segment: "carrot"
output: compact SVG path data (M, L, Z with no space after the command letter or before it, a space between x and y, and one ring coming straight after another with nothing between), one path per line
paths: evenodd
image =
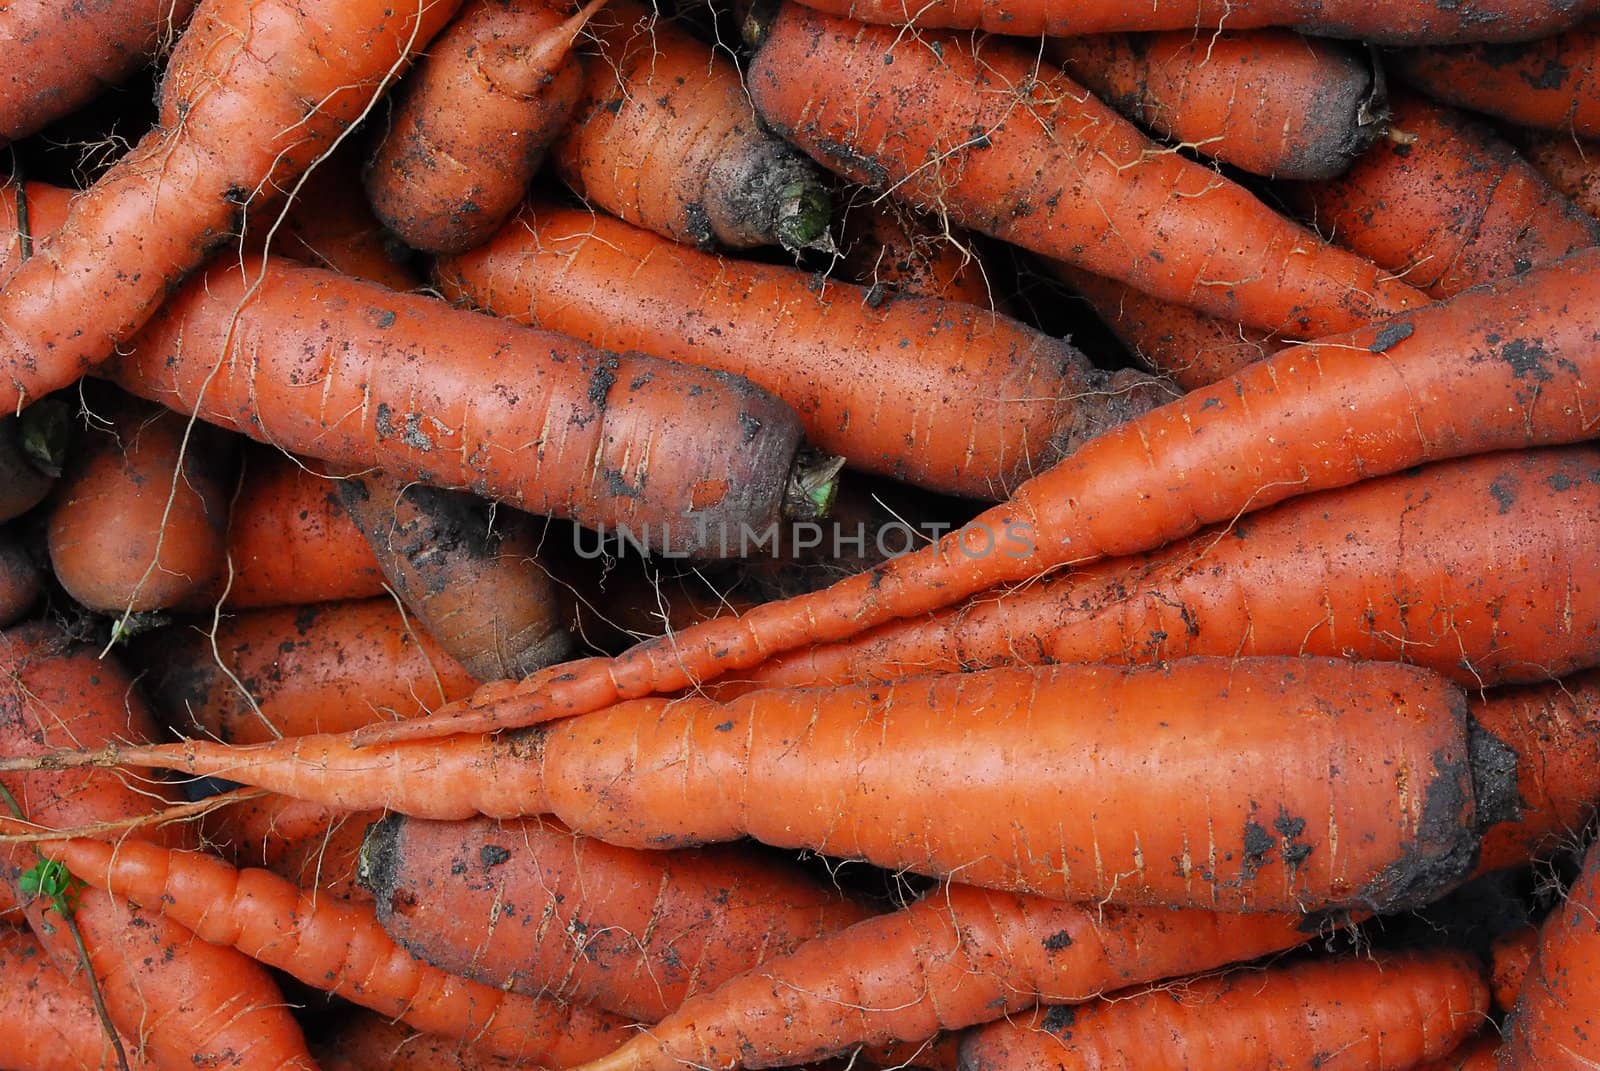
M607 0L592 0L576 14L565 18L559 5L547 0L470 0L407 81L367 173L366 190L378 217L411 246L435 253L458 253L487 241L520 203L549 146L568 124L583 90L582 67L569 49L586 21Z
M1539 927L1529 925L1509 932L1496 939L1492 947L1492 971L1491 978L1494 1002L1499 1010L1509 1013L1514 1009L1531 961L1538 946L1539 938Z
M1427 901L1460 877L1476 852L1475 797L1499 801L1512 775L1496 742L1477 738L1478 759L1469 762L1464 700L1455 688L1429 672L1399 665L1331 660L1196 658L1154 667L1067 666L921 678L869 687L755 692L726 705L699 698L643 700L512 736L465 736L356 749L340 736L302 737L240 749L201 741L0 760L0 770L67 763L156 763L195 775L219 775L276 792L350 809L381 807L432 819L550 813L578 832L624 846L659 850L751 836L778 847L809 849L981 885L1053 897L1238 910L1296 910L1357 905L1379 911Z
M888 27L866 27L789 3L758 27L759 45L748 74L751 98L767 123L834 171L907 202L938 209L963 226L1128 283L1153 295L1263 329L1305 336L1350 329L1372 319L1424 303L1425 297L1359 258L1323 244L1214 171L1160 147L1062 73L1041 75L1034 53L1002 40L934 33L911 39Z
M228 503L233 484L231 437L202 425L191 431L188 420L168 410L124 398L111 398L105 406L95 405L90 439L67 472L50 512L48 546L55 575L73 598L91 609L115 613L171 608L204 598L225 570Z
M830 493L808 486L813 469L796 458L801 428L787 406L741 379L636 355L604 354L565 337L455 310L427 296L395 293L365 282L279 261L268 261L250 285L237 265L213 268L184 288L109 370L124 388L178 410L351 471L381 466L392 477L472 490L529 511L569 517L590 526L673 527L676 551L709 552L723 532L745 525L759 529L779 519L781 507L812 509Z
M350 477L337 484L344 506L370 543L393 590L430 634L478 680L518 678L568 657L574 640L564 626L555 584L539 557L541 537L529 518L492 511L473 495L414 485L380 475Z
M204 853L175 851L135 840L118 845L75 839L48 843L44 850L64 863L79 879L136 902L159 905L167 917L189 926L204 940L236 948L309 984L434 1034L477 1046L491 1054L564 1066L596 1055L615 1043L623 1021L584 1008L508 993L457 978L414 959L385 935L370 909L304 891L265 870L240 870Z
M553 161L562 179L588 201L629 222L681 243L745 248L776 244L798 249L826 239L831 200L815 167L784 141L761 128L738 70L723 52L702 43L633 0L612 0L606 13L589 23L598 53L586 62L583 92L566 133L553 147Z
M1600 243L1600 226L1554 189L1506 142L1485 126L1463 114L1411 94L1396 92L1392 97L1394 137L1372 147L1340 178L1294 187L1290 198L1321 232L1440 299Z
M31 509L46 497L54 486L53 479L29 459L22 446L22 428L18 417L0 417L0 522L19 516Z
M148 670L143 683L168 724L179 731L242 744L313 733L344 731L388 717L414 717L471 692L475 679L426 634L407 621L390 596L369 600L251 611L223 618L217 625L164 630L136 639L132 656Z
M1121 114L1210 156L1255 173L1286 179L1327 179L1338 175L1386 129L1385 86L1369 58L1348 46L1275 29L1200 34L1188 29L1160 34L1057 37L1046 41L1046 55Z
M403 1024L359 1009L340 1016L332 1033L312 1047L322 1071L514 1071L527 1065L487 1055L429 1034L418 1033Z
M484 247L438 265L437 279L445 295L612 350L632 350L745 376L781 397L800 413L810 442L858 467L943 492L994 499L1097 433L1172 397L1176 392L1137 373L1103 374L1067 343L972 306L911 297L874 308L865 289L837 282L819 290L811 277L794 269L735 261L691 250L619 221L536 202Z
M6 1025L6 1066L16 1071L80 1071L115 1065L115 1057L86 988L75 984L56 968L36 938L22 931L0 927L0 976L6 980L0 987L0 1021Z
M1134 558L1106 561L1046 582L985 594L931 617L892 623L847 642L783 655L717 690L720 697L753 687L807 686L1021 663L1118 661L1132 664L1195 655L1319 655L1414 662L1469 686L1549 680L1600 661L1600 572L1586 550L1600 535L1600 453L1587 445L1452 460L1290 502Z
M346 514L333 479L314 463L294 458L277 449L251 446L245 450L244 474L231 511L227 537L228 557L232 574L226 591L229 608L246 608L365 598L384 593L384 579L369 544Z
M593 1071L641 1071L689 1066L716 1068L777 1066L870 1043L927 1036L938 1030L955 1030L1025 1011L1038 1002L1086 1002L1106 991L1245 961L1308 941L1299 915L1218 915L1203 911L1074 905L952 884L933 890L904 910L863 921L830 936L821 937L697 997L589 1068Z
M806 0L812 7L866 22L915 25L921 28L983 29L989 32L1030 37L1129 31L1248 29L1282 26L1319 36L1359 38L1385 44L1531 39L1569 27L1591 9L1580 0L1476 0L1470 3L1441 5L1435 0L1400 0L1378 7L1353 0L1158 0L1131 5L1115 0L868 0Z
M312 1068L301 1034L266 970L239 953L207 943L163 913L143 910L118 897L91 890L66 902L66 912L52 912L48 899L25 902L29 923L59 969L74 977L89 963L113 1024L129 1044L129 1055L161 1069L226 1068ZM13 755L41 747L149 739L155 730L128 677L111 660L98 658L93 648L73 647L50 626L26 626L0 634L0 750ZM5 779L29 820L45 827L69 827L145 814L160 796L146 775L125 779L97 771L40 772ZM0 874L16 895L22 871L38 859L34 850L18 848L0 855ZM169 843L179 842L176 830L159 833ZM141 842L124 840L123 850Z
M1600 58L1600 27L1589 25L1519 44L1475 44L1446 48L1423 48L1395 54L1392 59L1402 76L1435 98L1525 126L1589 137L1600 136L1600 84L1595 77L1595 67Z
M43 580L37 567L24 547L17 541L15 532L0 529L0 629L9 626L27 614L37 600L43 588Z
M731 846L676 852L644 852L616 847L575 834L551 819L533 818L509 821L423 822L393 816L371 828L363 854L362 883L373 892L386 932L414 954L456 974L499 988L577 1001L640 1021L656 1021L690 997L815 938L860 921L872 913L788 865Z
M1523 156L1547 181L1591 218L1600 220L1600 154L1600 148L1592 143L1578 141L1569 136L1541 134L1527 136L1527 132L1518 132L1524 135L1520 140Z
M255 218L243 244L248 251L260 252L270 234L273 253L316 267L321 267L367 280L398 291L415 290L421 283L407 263L408 253L374 215L361 186L361 163L350 147L343 147L308 173L281 219L275 214Z
M1152 549L1216 523L1292 498L1455 456L1588 439L1600 400L1590 396L1596 352L1589 339L1600 323L1600 251L1590 250L1507 281L1398 318L1294 349L1101 434L1059 465L1022 486L1012 498L934 544L816 593L766 605L634 648L615 660L597 659L555 667L520 682L485 686L466 703L402 725L369 727L358 732L354 744L522 725L707 681L807 645L839 641L891 620L927 613L992 587L1039 576L1061 566ZM1000 541L1018 525L1033 538L1030 553Z
M971 235L939 229L932 220L909 211L891 201L877 198L847 206L842 218L842 255L838 267L844 278L868 288L868 302L879 296L915 295L965 303L1007 314L1006 303L995 292L997 281L989 278Z
M124 0L120 3L90 5L55 2L9 5L0 13L0 41L8 60L6 77L0 81L0 143L21 139L87 103L107 86L116 84L142 67L176 36L194 6L194 0Z
M1445 1055L1482 1025L1489 1003L1481 965L1461 952L1437 952L1337 958L1202 978L1086 1008L1053 1007L970 1033L961 1051L966 1071L1055 1071L1138 1068L1150 1071L1227 1071L1245 1067L1329 1071L1403 1071Z
M359 854L368 827L382 817L381 812L344 812L274 795L244 800L208 811L201 820L202 840L237 867L258 867L269 871L306 891L369 907L374 903L369 892L357 883Z
M255 189L266 183L286 186L328 150L412 55L447 22L460 0L357 0L307 7L299 0L203 0L173 53L161 85L157 125L87 192L73 200L66 221L36 256L10 273L0 291L0 321L8 326L0 352L0 412L16 410L98 366L147 321L172 287L227 236Z
M1600 1058L1600 1003L1593 994L1594 980L1600 972L1600 929L1595 922L1600 911L1600 847L1590 846L1581 873L1562 904L1542 924L1538 945L1514 1010L1507 1022L1507 1036L1498 1066L1506 1071L1561 1071L1593 1067Z
M1447 1057L1418 1067L1414 1071L1496 1071L1499 1048L1499 1036L1491 1032L1463 1044Z
M1169 377L1183 390L1198 390L1228 377L1284 348L1284 340L1268 332L1209 316L1185 306L1153 297L1125 284L1094 274L1061 261L1046 259L1045 268L1075 290L1132 354L1158 375Z

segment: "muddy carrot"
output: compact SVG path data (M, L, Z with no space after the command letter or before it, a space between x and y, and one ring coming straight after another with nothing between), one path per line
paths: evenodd
M1560 192L1591 218L1600 220L1600 145L1577 140L1569 136L1540 134L1521 131L1519 139L1523 157Z
M964 303L1006 313L1006 304L997 290L1001 281L988 275L973 236L957 229L953 233L887 199L873 198L843 208L840 273L848 280L868 288L868 294L885 298L905 293Z
M1394 54L1391 58L1401 75L1436 99L1501 118L1518 125L1588 137L1600 137L1600 70L1600 28L1591 25L1516 44L1474 44L1445 48L1423 48Z
M1539 941L1539 927L1530 925L1516 929L1496 939L1492 947L1492 988L1495 1005L1500 1011L1509 1013L1514 1009Z
M1507 1021L1507 1037L1498 1066L1505 1071L1579 1071L1600 1063L1600 1004L1593 992L1600 968L1600 841L1588 849L1581 873L1564 900L1541 926L1538 947L1530 964L1515 1008Z

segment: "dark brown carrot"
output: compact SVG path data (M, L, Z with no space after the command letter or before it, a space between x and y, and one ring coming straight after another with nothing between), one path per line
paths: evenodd
M0 628L6 627L21 619L32 607L43 589L43 579L39 569L23 545L19 542L16 531L0 528Z

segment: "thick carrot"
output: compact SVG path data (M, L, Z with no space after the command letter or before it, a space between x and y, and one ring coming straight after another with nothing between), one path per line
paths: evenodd
M752 836L778 847L801 847L991 887L1055 897L1238 910L1305 910L1344 905L1384 910L1427 901L1460 878L1476 853L1475 797L1500 801L1514 773L1496 741L1467 735L1464 697L1440 677L1405 665L1310 659L1196 659L1154 667L1063 666L920 678L869 687L754 692L726 705L698 698L643 700L511 736L463 736L356 750L340 736L301 737L244 749L204 742L0 760L0 770L67 763L155 763L351 809L385 807L420 818L553 814L575 831L623 846L662 849Z
M970 234L937 227L932 220L916 214L889 200L873 198L843 207L840 271L846 279L868 288L869 300L906 294L961 302L1005 313L1007 304L996 291L998 280L989 278Z
M142 682L168 725L179 732L241 744L322 732L341 732L382 719L415 717L472 692L476 680L424 632L406 619L391 597L252 611L224 617L219 623L153 632L134 641L133 656L147 671Z
M1046 41L1046 55L1122 114L1202 153L1256 173L1286 179L1330 178L1339 174L1386 128L1385 86L1368 57L1347 46L1276 29L1202 34L1187 30L1158 34L1057 37Z
M384 578L369 544L346 514L332 476L324 475L317 463L294 458L275 448L251 447L245 451L244 473L230 516L227 539L231 578L226 591L229 608L247 608L366 598L384 593Z
M1303 943L1310 938L1299 915L1222 915L1201 911L1075 905L953 884L935 889L902 911L874 918L814 941L691 1000L655 1026L588 1068L592 1071L666 1071L685 1066L717 1068L778 1066L842 1051L861 1044L923 1037L999 1019L1039 1003L1088 1001L1107 991L1241 962Z
M6 1027L5 1062L12 1071L82 1071L89 1068L116 1067L115 1056L86 987L76 984L56 968L37 939L23 931L0 926L0 1020ZM142 1061L134 1067L147 1067Z
M1600 84L1595 66L1600 62L1600 27L1590 25L1519 44L1473 44L1447 48L1424 48L1398 53L1391 57L1401 75L1437 99L1525 126L1600 138Z
M157 125L88 191L73 200L66 221L33 258L10 273L0 291L0 322L7 326L0 348L0 412L15 410L71 382L108 357L146 322L174 285L223 241L257 188L265 183L288 184L314 162L370 104L399 68L447 22L460 0L315 0L203 0L173 53L161 86Z
M191 430L187 418L156 406L118 396L93 407L97 418L64 479L50 511L48 546L55 575L75 600L92 609L115 613L171 608L205 598L226 569L226 533L229 501L233 486L233 437L201 424Z
M792 652L718 688L721 698L749 688L833 684L1019 663L1118 661L1136 663L1196 655L1319 655L1414 662L1470 686L1548 680L1600 662L1600 566L1585 550L1600 538L1600 452L1586 445L1452 460L1290 502L1134 558L1105 561L1053 580L985 594L931 617L892 623L847 642Z
M368 826L382 818L381 812L346 812L271 794L263 797L238 801L207 812L201 820L202 840L237 867L257 867L268 870L308 892L331 895L347 902L372 906L371 894L357 882L359 856Z
M0 529L0 628L6 627L21 619L32 607L43 589L43 577L25 548L16 538L16 532Z
M1393 136L1372 147L1341 177L1294 187L1290 197L1308 220L1332 240L1368 258L1439 299L1600 243L1600 225L1567 200L1506 142L1487 127L1464 114L1407 92L1393 95Z
M1539 928L1529 924L1505 934L1495 940L1492 947L1492 968L1491 979L1494 1002L1498 1010L1508 1013L1514 1009L1539 941Z
M555 583L540 556L541 535L528 517L491 509L477 496L406 483L380 474L350 476L337 484L344 505L372 546L393 591L417 617L421 625L479 681L519 678L569 656L575 644L564 625Z
M160 911L137 908L120 897L89 890L69 905L72 924L81 935L83 952L65 920L42 898L25 904L30 925L62 973L77 977L86 957L100 988L112 1022L130 1045L129 1054L165 1071L205 1067L283 1069L313 1067L300 1032L266 970L235 950L210 945ZM50 626L30 626L0 634L0 750L13 754L45 746L150 739L155 729L126 674L91 648L72 646ZM125 778L98 771L63 771L6 777L6 785L30 820L46 827L70 827L146 814L161 796L146 773ZM15 893L21 872L39 858L31 848L13 848L0 858L0 874ZM178 841L179 831L136 834Z
M1215 172L1156 144L1062 73L1041 74L1035 54L1003 40L937 33L910 38L888 27L868 28L788 2L758 27L760 43L748 75L751 96L766 122L830 168L912 204L940 209L958 224L1123 281L1156 296L1260 328L1303 337L1346 329L1424 303L1426 298L1358 257L1324 244Z
M1125 1071L1230 1071L1254 1067L1301 1071L1404 1071L1447 1054L1482 1025L1488 1009L1488 990L1480 963L1459 952L1439 952L1345 957L1208 977L1084 1008L1053 1007L970 1033L961 1051L964 1071Z
M366 282L280 261L270 261L246 278L238 265L213 268L183 289L109 370L124 388L178 410L353 471L377 466L394 477L471 490L533 512L558 514L591 526L671 527L683 553L711 551L723 531L774 523L785 505L813 508L809 466L795 461L801 432L796 417L783 403L739 378L636 355L605 354L568 338L457 310L425 295L396 293Z
M204 940L238 949L313 986L435 1034L474 1045L496 1055L563 1066L586 1059L615 1045L625 1022L582 1007L510 993L462 980L414 959L385 935L371 909L306 892L266 870L240 870L204 853L175 851L143 842L116 844L77 839L48 843L44 849L87 883L139 903L159 904L164 916L190 926Z
M631 350L742 375L780 396L801 414L808 437L818 448L843 456L852 466L940 491L994 499L1100 432L1177 394L1137 373L1100 373L1073 347L1000 315L962 304L910 297L874 307L864 288L833 282L819 289L811 276L795 269L741 262L695 251L616 220L536 202L486 246L438 265L436 276L444 292L524 323L559 331L611 350Z
M583 91L583 68L569 49L589 16L607 0L593 0L569 18L553 0L468 0L458 18L430 48L428 57L410 74L370 166L364 185L377 215L410 246L436 253L458 253L483 243L499 228L521 201L549 146L566 126Z
M844 639L884 622L937 610L990 587L1035 578L1061 566L1152 549L1215 523L1289 499L1439 460L1495 450L1582 440L1592 436L1600 371L1591 337L1600 327L1600 252L1590 250L1499 284L1316 344L1300 346L1103 434L940 542L816 593L762 606L636 647L622 656L554 667L519 683L485 686L468 703L424 720L360 730L356 744L527 724L714 679L796 648ZM1033 535L1033 551L1013 556L999 539L1018 524Z
M1552 185L1592 219L1600 220L1600 144L1578 141L1569 136L1540 134L1521 137L1521 149L1524 157Z
M1582 871L1565 900L1542 924L1538 946L1513 1012L1507 1021L1508 1033L1498 1066L1505 1071L1564 1071L1593 1068L1600 1060L1600 1004L1593 991L1600 969L1600 841L1588 849Z
M526 1064L494 1057L429 1034L419 1033L403 1024L358 1009L340 1016L330 1034L311 1046L322 1071L515 1071L526 1068Z
M612 0L607 11L589 24L599 54L587 59L583 94L569 127L552 152L559 175L586 200L625 220L679 242L740 248L778 244L797 249L826 238L830 207L828 192L814 166L792 147L761 128L738 70L725 53L697 40L633 0Z
M1593 10L1584 0L1480 0L1442 5L1435 0L1399 0L1377 9L1358 0L1160 0L1134 5L1108 0L806 0L811 6L866 22L914 25L927 28L983 29L989 32L1025 36L1075 36L1079 34L1131 31L1249 29L1282 26L1318 36L1358 38L1386 44L1420 44L1465 41L1525 40L1560 31Z
M690 997L817 938L863 920L872 913L789 865L730 845L670 853L622 849L573 833L551 818L506 821L424 822L394 816L371 828L363 856L362 883L373 892L385 930L413 953L451 972L500 988L573 1000L638 1020L653 1023Z

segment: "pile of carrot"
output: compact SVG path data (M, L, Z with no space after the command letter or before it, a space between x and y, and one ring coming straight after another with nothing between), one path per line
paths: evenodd
M11 1071L927 1068L937 1071L1567 1071L1600 1066L1600 0L755 0L731 10L679 0L165 0L107 5L35 0L0 15L0 575L0 1064Z

